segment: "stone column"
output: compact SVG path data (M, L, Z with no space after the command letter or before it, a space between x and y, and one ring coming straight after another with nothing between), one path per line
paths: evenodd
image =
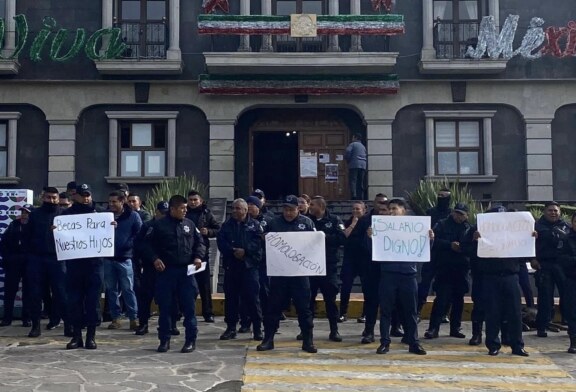
M119 177L118 162L118 122L117 118L109 118L109 162L108 166L109 168L109 172L108 176L113 178L115 177Z
M526 142L527 164L527 178L528 200L533 201L542 201L553 200L553 177L552 154L552 146L551 123L554 118L540 118L536 119L526 118Z
M351 52L363 52L361 36L359 35L353 35L351 38ZM351 12L352 15L360 15L361 13L361 4L360 0L350 0L350 4Z
M373 199L377 193L383 193L390 197L393 195L393 187L392 132L392 125L393 119L381 119L377 120L367 120L367 136L368 166L368 198Z
M15 21L13 18L16 14L16 0L7 0L5 7L5 24L6 26L4 51L8 54L12 54L15 47L16 35L15 30L16 28Z
M68 182L75 180L75 156L76 120L49 120L49 150L48 173L48 182L50 186L54 186L61 189L65 189Z
M250 42L250 36L248 35L241 35L240 38L240 44L238 50L238 51L247 52L251 51ZM250 15L250 0L241 0L240 5L240 14L243 15Z
M21 113L17 113L16 117L11 118L8 120L7 135L7 140L8 154L6 176L9 178L15 178L16 176L17 150L18 152L17 143L17 123Z
M263 35L262 38L262 45L260 51L263 52L271 52L273 51L272 40L272 36L270 35ZM263 15L271 15L272 13L272 5L271 0L261 0L261 4L262 12Z
M497 28L499 30L500 25L499 8L499 0L489 0L489 4L488 15L490 15L494 17Z
M423 18L423 46L422 50L421 55L422 60L428 60L436 58L436 52L433 45L433 31L434 27L433 12L433 0L423 0L422 3L423 8L422 12Z
M339 46L339 39L338 35L330 35L329 38L328 52L340 52L341 50ZM329 15L339 15L339 0L330 0L329 5Z
M210 144L209 183L210 186L209 193L210 198L226 198L229 200L234 200L234 142L235 120L209 120L210 124Z
M108 28L113 27L113 0L102 0L102 28Z
M170 0L169 15L169 23L168 30L169 28L170 45L167 51L167 59L172 60L181 60L180 39L180 0Z
M167 160L166 175L169 177L175 177L176 175L176 122L176 118L168 118L167 137Z

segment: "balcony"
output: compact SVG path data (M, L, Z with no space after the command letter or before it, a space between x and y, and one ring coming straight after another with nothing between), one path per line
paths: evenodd
M475 47L478 40L479 21L466 21L454 22L450 20L437 20L434 25L433 36L433 41L435 53L435 58L428 59L422 58L420 65L420 69L421 73L432 74L491 74L503 72L506 68L507 60L484 58L479 60L475 59L467 58L466 53L468 47Z

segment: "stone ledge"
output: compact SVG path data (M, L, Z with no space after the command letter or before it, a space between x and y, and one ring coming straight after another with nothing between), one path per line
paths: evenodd
M473 183L495 183L498 177L497 175L459 175L461 176L455 175L444 175L442 176L425 176L426 179L437 180L442 180L446 179L450 182Z
M0 60L0 74L5 75L15 75L19 73L20 65L18 61L16 60Z
M419 64L420 73L427 74L494 74L503 72L506 68L507 64L507 60L501 60L483 59L479 60L467 59L428 59L426 60L422 60Z
M153 74L181 74L183 70L183 65L181 60L174 60L158 59L156 60L107 60L95 61L96 67L100 74L119 75L130 75Z
M5 185L12 185L19 184L21 180L19 177L0 177L0 184Z
M165 180L173 180L178 177L104 177L107 183L112 184L124 183L129 184L154 184L159 183Z

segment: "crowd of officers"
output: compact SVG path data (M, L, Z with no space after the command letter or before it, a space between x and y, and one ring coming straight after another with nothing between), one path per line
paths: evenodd
M528 307L534 307L525 258L477 258L477 244L482 235L468 220L468 206L458 202L452 209L449 189L439 191L436 206L427 212L431 217L432 228L429 232L432 259L430 263L394 262L376 262L372 260L372 215L402 216L410 213L406 201L377 194L370 212L362 201L353 202L351 217L344 222L329 211L324 198L289 195L283 201L281 213L275 215L267 210L264 192L257 190L248 198L233 200L230 218L220 226L196 190L157 204L154 218L142 209L140 198L124 186L109 194L107 211L114 213L115 241L114 257L57 261L53 232L56 216L101 212L94 204L90 185L70 183L67 192L59 194L57 188L47 187L42 194L42 205L35 209L29 205L22 206L20 218L12 222L2 237L0 249L5 277L4 315L0 326L11 326L15 295L21 280L23 284L22 324L32 328L27 336L34 338L41 335L42 314L49 319L46 329L55 329L63 322L65 335L71 337L66 349L96 349L96 327L100 325L102 312L100 300L103 287L106 295L105 307L110 316L109 329L120 329L122 312L130 321L129 327L137 335L147 335L152 301L157 303L159 310L158 330L159 352L169 351L172 337L180 334L176 321L184 316L185 338L181 353L194 352L198 332L195 301L200 294L204 322L213 323L209 259L209 238L215 238L223 262L226 329L219 338L226 341L251 330L259 351L272 350L284 311L293 304L297 312L303 351L317 353L313 338L313 322L318 291L322 293L330 328L329 341L342 342L337 325L346 321L351 290L355 278L360 278L364 300L363 313L358 322L364 324L361 344L375 343L375 324L380 313L380 344L376 352L383 355L390 350L391 337L399 337L412 354L426 355L418 336L420 312L432 287L436 294L425 339L436 339L448 312L451 338L465 339L461 326L465 295L469 290L469 276L472 275L473 329L469 345L481 345L485 326L484 342L490 356L498 355L503 344L510 346L514 355L527 356L522 338L521 291ZM569 225L562 220L558 203L549 202L535 226L536 258L532 260L538 291L537 337L547 337L547 331L557 331L552 324L555 287L560 292L562 317L567 323L570 340L569 353L576 353L576 230L576 214ZM326 276L269 277L266 270L265 233L323 231L326 243ZM488 213L507 212L503 206L493 206ZM338 269L341 248L343 252L340 273ZM340 292L340 309L335 301Z

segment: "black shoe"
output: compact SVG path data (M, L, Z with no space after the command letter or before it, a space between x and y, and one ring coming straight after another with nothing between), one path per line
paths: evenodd
M66 345L66 348L67 350L80 348L84 347L84 343L83 342L82 337L78 336L74 337L73 337L70 342Z
M61 325L58 321L58 323L54 323L50 322L45 326L46 330L53 330L60 326Z
M316 347L313 343L304 343L302 346L302 350L309 353L317 353L318 351Z
M459 331L452 331L454 332L450 332L449 336L452 337L463 339L467 336L465 335Z
M557 333L560 332L560 329L557 327L553 325L548 325L547 330L551 332Z
M65 323L64 328L64 336L68 337L72 337L74 336L72 327L69 325Z
M375 342L375 338L373 333L368 333L362 338L361 343L362 344L368 344L373 343Z
M471 339L470 339L468 344L471 346L477 346L481 344L482 342L482 335L473 335Z
M342 315L338 318L338 322L341 323L347 321L347 317L346 315Z
M343 339L342 338L338 331L335 331L330 333L329 338L330 341L338 342L342 342Z
M180 335L180 331L177 327L173 327L170 331L170 335L175 336L176 336Z
M160 344L157 349L157 352L161 352L162 353L167 352L170 348L170 341L168 340L164 340L166 341L161 341Z
M36 324L38 325L33 325L33 326L28 335L28 337L33 338L39 337L41 335L41 331L40 324Z
M209 315L204 317L204 321L207 323L214 323L215 321L214 317L213 315Z
M438 329L433 329L425 332L424 337L427 339L433 339L438 338L439 334L439 333Z
M442 324L446 324L450 323L450 321L448 317L449 316L444 316L441 321Z
M85 344L85 348L88 349L92 350L97 349L97 345L94 339L95 338L88 338L87 336Z
M529 355L529 353L523 348L512 349L512 355L515 355L524 357L528 357Z
M398 328L394 329L392 329L390 333L390 336L395 337L403 337L404 335L403 331Z
M544 330L539 330L538 329L536 337L537 336L538 337L544 338L548 336L546 331Z
M26 321L22 321L22 327L31 327L32 324L31 321L27 320Z
M263 339L263 335L261 331L255 331L253 334L253 340L256 341L262 341Z
M357 323L364 323L366 322L366 318L364 315L358 318L357 319Z
M10 326L12 323L12 321L4 320L1 322L0 323L0 327Z
M238 329L238 333L249 333L250 331L250 326L242 326Z
M228 329L223 333L221 334L220 339L221 340L228 340L235 339L237 334L236 333L235 329Z
M531 331L530 325L529 327L526 323L522 323L522 331L525 332Z
M280 321L285 321L287 319L286 315L282 312L280 316Z
M418 344L415 344L410 346L408 351L411 353L418 355L426 355L427 353L423 348L422 346Z
M493 356L497 356L499 353L500 349L490 349L488 353L488 355Z
M361 336L364 337L368 334L367 330L365 328L362 332Z
M184 345L180 351L182 353L190 353L194 351L196 347L195 342L195 340L186 340L185 344Z
M141 324L137 330L135 331L135 335L141 336L145 335L149 333L148 324Z
M257 346L257 351L266 351L273 350L274 348L274 341L271 339L266 339L268 340L264 340L261 344Z
M379 354L385 354L389 352L389 345L387 344L382 344L377 348L376 353Z

